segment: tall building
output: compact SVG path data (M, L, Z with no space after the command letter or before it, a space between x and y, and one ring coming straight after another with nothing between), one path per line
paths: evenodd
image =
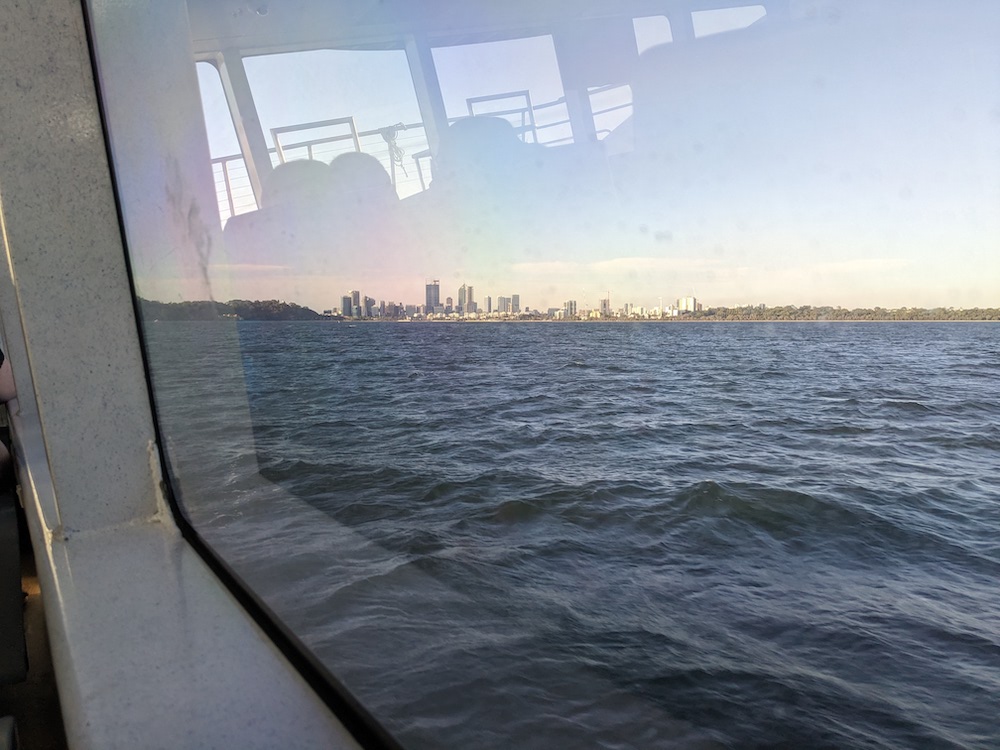
M440 281L435 279L425 285L425 312L429 314L433 312L440 304Z
M682 297L677 300L677 309L682 312L693 312L699 310L700 306L695 297L691 296L689 297Z
M352 308L352 299L350 295L343 295L341 301L341 314L346 317L350 317L353 315Z
M488 295L486 298L486 313L489 314L493 312L492 305L492 297Z
M458 294L458 299L457 312L461 314L461 313L465 312L467 303L467 287L464 283L459 289Z
M610 297L605 298L600 300L600 316L603 318L607 317L611 317Z
M521 312L520 303L520 298L518 294L511 295L511 311L513 314L517 314Z
M577 304L576 300L569 300L564 303L563 309L565 317L577 317Z
M498 304L497 311L502 314L511 312L511 303L512 301L510 297L506 297L500 296L498 299Z

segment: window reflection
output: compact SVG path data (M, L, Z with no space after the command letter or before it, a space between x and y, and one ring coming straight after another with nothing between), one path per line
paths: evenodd
M930 504L951 486L947 465L921 475L910 456L900 459L892 430L927 388L949 394L951 367L991 351L989 335L942 333L943 360L926 370L921 340L895 330L857 339L846 329L669 327L717 305L757 311L760 302L836 306L987 298L961 267L995 270L997 176L986 156L996 144L996 11L937 14L853 5L833 14L782 3L649 16L604 7L606 17L474 19L374 19L357 41L340 36L321 43L359 48L286 52L288 27L278 25L272 55L258 33L243 62L265 155L233 152L231 116L218 110L219 86L202 72L203 99L213 158L232 156L259 175L259 209L240 202L251 181L219 188L224 245L209 267L213 293L225 306L225 350L212 321L148 331L159 401L184 504L280 614L381 719L413 746L582 746L594 739L643 747L681 740L844 745L869 731L889 745L937 735L898 705L875 727L849 724L872 699L839 688L873 679L827 643L844 639L888 663L899 656L822 617L800 622L798 605L850 609L853 618L879 618L898 601L913 603L906 567L935 562L882 528L871 493L909 503L905 485ZM866 551L899 543L891 579L872 589ZM248 412L253 442L227 439L219 414ZM862 364L884 360L912 380L893 390ZM919 702L898 673L873 688ZM554 325L587 320L658 322L650 326ZM300 313L279 300L315 310L312 324L280 320ZM968 737L983 729L981 719L965 716ZM969 382L978 399L992 399L981 381ZM802 717L781 714L801 697ZM929 691L931 668L914 682Z

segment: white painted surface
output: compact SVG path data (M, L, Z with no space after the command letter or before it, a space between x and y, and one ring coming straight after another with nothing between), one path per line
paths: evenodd
M11 341L10 359L20 392L19 405L23 418L41 417L48 449L48 469L60 491L61 523L79 530L99 528L155 512L154 487L148 474L132 467L148 463L145 456L152 429L131 305L126 304L128 289L120 238L79 8L65 1L4 5L0 27L0 206L9 272L3 309L9 341L19 306L23 346ZM88 459L87 448L98 444L114 458L99 463ZM33 381L33 393L24 387Z
M0 25L0 247L5 263L0 276L0 317L19 396L12 410L19 474L38 564L68 740L73 748L357 747L332 715L185 542L161 507L156 462L149 460L153 430L121 240L80 7L74 0L5 3ZM142 44L163 45L152 3L108 3L100 10L115 21L115 33L131 34L127 13L150 15ZM156 232L163 210L146 204L143 215ZM137 106L147 92L140 74L133 92Z

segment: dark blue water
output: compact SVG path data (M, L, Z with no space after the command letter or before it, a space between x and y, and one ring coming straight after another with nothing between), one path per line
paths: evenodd
M149 326L151 362L178 492L206 534L406 747L419 748L731 747L736 748L1000 748L1000 326L993 324L450 324L162 323ZM260 499L260 476L280 487L282 499ZM246 415L248 390L253 442L235 427Z

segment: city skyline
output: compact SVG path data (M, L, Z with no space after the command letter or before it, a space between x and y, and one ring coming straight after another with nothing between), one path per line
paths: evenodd
M484 318L490 315L527 313L552 315L554 310L564 310L568 317L628 317L635 314L645 317L671 317L686 313L713 309L788 308L829 308L839 310L925 310L944 309L960 311L997 308L1000 300L984 304L956 305L923 305L905 304L887 305L843 304L835 302L742 299L737 302L713 300L710 304L698 295L658 295L652 300L638 300L606 290L591 297L578 299L566 296L557 304L535 304L522 301L525 296L515 292L507 295L478 295L475 291L477 284L462 281L452 295L443 295L441 279L425 279L423 299L418 303L419 294L385 295L377 291L370 297L369 290L353 289L341 295L324 295L322 304L309 304L293 297L236 295L240 299L272 299L300 305L323 314L340 314L345 309L351 311L345 317L352 317L353 311L360 306L369 311L396 305L399 316L426 315L429 304L433 301L436 315L442 317L477 315ZM474 308L460 307L463 289L473 295L466 300L475 302ZM367 312L360 317L380 317Z
M651 307L625 300L616 308L612 303L609 291L594 307L570 297L557 306L535 307L523 303L519 293L512 293L508 296L499 295L495 298L486 294L481 305L475 299L475 286L464 281L458 289L457 300L448 295L441 301L441 287L439 278L425 281L423 305L403 299L393 299L379 296L371 297L365 292L355 289L341 296L339 306L310 308L325 315L340 315L353 318L450 317L516 316L520 314L543 313L550 317L580 318L595 317L671 317L690 312L698 312L704 310L704 302L691 295L675 298L664 305L664 298L660 297L656 306Z

